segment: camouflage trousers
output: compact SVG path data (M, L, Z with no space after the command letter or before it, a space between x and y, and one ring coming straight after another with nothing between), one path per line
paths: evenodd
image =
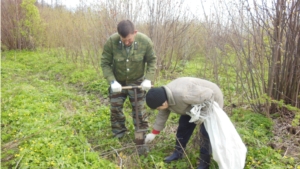
M136 89L137 100L137 104L135 104L135 96L134 89L125 89L127 90L122 90L121 93L114 93L110 92L110 103L111 119L110 117L111 122L112 132L116 135L124 132L128 130L127 129L125 125L126 118L123 112L123 107L124 103L127 98L128 97L131 104L132 110L131 114L135 128L136 129L137 129L136 118L136 107L137 107L139 123L139 129L147 129L148 127L147 114L145 111L145 92L140 89ZM140 83L138 84L130 84L127 86L132 85L140 85Z

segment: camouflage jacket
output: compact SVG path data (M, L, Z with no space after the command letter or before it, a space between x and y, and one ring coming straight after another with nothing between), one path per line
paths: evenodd
M153 48L153 44L149 37L144 34L138 32L135 37L135 40L131 47L131 48L128 54L120 39L120 34L116 33L110 36L104 46L101 61L101 66L103 74L106 79L109 83L114 80L116 80L123 85L134 82L143 77L146 79L153 81L155 77L154 77L156 69L156 56Z

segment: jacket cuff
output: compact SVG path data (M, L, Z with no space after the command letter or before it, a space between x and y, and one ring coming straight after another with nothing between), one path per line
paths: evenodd
M153 128L152 133L156 135L160 133L160 131L156 130L154 130Z

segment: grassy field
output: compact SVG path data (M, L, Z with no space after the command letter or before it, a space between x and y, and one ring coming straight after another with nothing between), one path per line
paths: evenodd
M134 128L132 121L129 102L127 101L124 108L127 120L126 125L130 131L120 140L112 137L110 128L109 103L107 97L107 91L108 85L102 75L91 66L74 64L57 55L43 52L17 51L10 51L1 53L1 164L1 168L5 169L16 168L93 168L97 169L104 168L150 169L155 168L196 168L199 154L199 147L196 142L197 138L194 134L186 150L188 157L168 165L162 161L172 150L175 143L175 138L178 116L174 114L170 116L165 129L154 141L147 156L138 156L134 142ZM268 146L273 137L272 131L273 125L272 121L262 115L253 113L249 110L240 107L234 108L227 107L227 112L248 149L245 169L252 169L276 169L289 168L300 169L300 162L291 157L286 156L279 150L275 150ZM163 85L176 76L198 76L195 66L187 64L187 70L166 78L162 77L158 78L157 85ZM148 109L151 114L149 120L151 125L156 113ZM218 168L215 162L210 168Z

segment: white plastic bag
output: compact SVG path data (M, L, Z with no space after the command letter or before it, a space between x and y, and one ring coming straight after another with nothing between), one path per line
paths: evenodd
M208 114L209 114L205 121L204 120L204 125L207 131L209 136L212 149L213 159L217 162L220 169L243 169L245 164L247 149L232 123L227 115L219 106L216 102L214 102L212 108Z
M206 107L206 110L209 110L211 108L212 102L210 101L205 101L204 103L197 105L192 105L192 110L191 108L190 112L186 112L186 114L187 114L192 118L188 121L191 123L199 124L204 123L202 122L206 119L208 115L208 111L203 111L202 108Z

